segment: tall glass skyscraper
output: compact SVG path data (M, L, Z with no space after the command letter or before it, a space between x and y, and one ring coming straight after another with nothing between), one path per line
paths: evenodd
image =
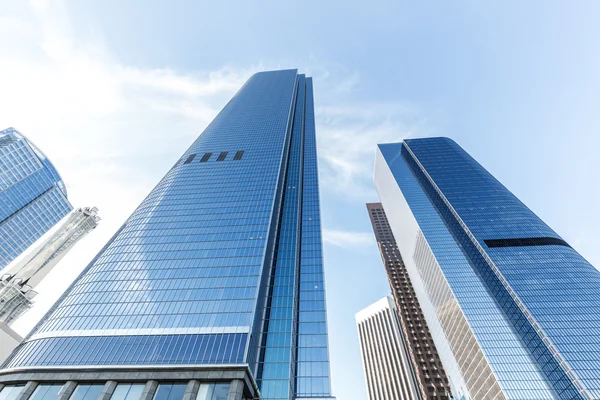
M268 399L322 399L330 397L328 348L323 274L312 80L294 70L263 72L253 75L152 191L5 364L0 379L11 391L55 390L59 399L165 399L232 400L257 398Z
M449 379L455 396L476 399L599 399L600 393L600 273L488 172L452 140L445 138L408 139L401 143L379 145L376 159L375 184Z
M4 130L0 131L0 271L5 267L71 211L72 207L67 199L65 186L57 171L45 155L26 138L12 127Z

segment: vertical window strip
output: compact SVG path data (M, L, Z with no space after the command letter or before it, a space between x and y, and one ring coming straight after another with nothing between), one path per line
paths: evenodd
M213 153L211 152L206 152L202 157L200 161L201 162L205 162L209 161L209 160L211 157Z
M197 154L195 153L188 156L189 157L185 160L184 164L189 164L193 161Z

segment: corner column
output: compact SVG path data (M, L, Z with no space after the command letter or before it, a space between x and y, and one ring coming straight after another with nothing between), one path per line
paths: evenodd
M228 395L227 400L242 400L243 397L244 383L241 379L236 379L231 381L230 387Z

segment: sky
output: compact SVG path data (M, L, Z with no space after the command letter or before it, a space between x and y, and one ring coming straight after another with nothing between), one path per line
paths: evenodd
M595 266L600 266L599 158L600 132L600 3L595 1L412 2L404 1L218 1L105 0L101 1L3 0L0 4L0 129L13 126L31 139L50 158L64 178L73 206L97 206L103 222L72 250L39 288L36 306L13 327L26 334L251 74L263 70L294 68L314 78L333 394L340 400L367 399L353 314L390 293L364 203L378 200L371 181L376 143L399 141L407 137L444 136L452 137Z

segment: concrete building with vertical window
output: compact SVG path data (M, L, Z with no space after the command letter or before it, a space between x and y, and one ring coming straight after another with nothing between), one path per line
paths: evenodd
M409 353L409 346L406 335L400 326L397 309L393 300L389 297L385 297L356 314L356 318L363 364L369 400L419 400L423 399L420 392L417 375Z
M322 252L312 79L291 70L262 72L253 75L169 171L4 364L0 374L0 400L76 399L155 400L330 399L329 362Z
M367 203L367 209L391 290L396 306L395 310L398 314L400 327L408 344L406 348L408 356L416 375L420 395L424 399L448 400L451 394L448 380L415 291L387 218L381 203Z

